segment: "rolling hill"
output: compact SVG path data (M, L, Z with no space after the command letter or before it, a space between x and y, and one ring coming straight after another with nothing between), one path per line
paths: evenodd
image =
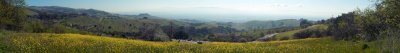
M235 28L242 30L252 30L267 29L279 28L284 27L296 27L300 26L300 21L299 21L295 19L282 19L282 20L266 21L250 21L242 23L239 23L233 26Z
M181 31L188 34L191 40L208 40L209 37L218 36L233 36L243 38L248 40L246 41L250 41L262 36L258 35L250 38L242 37L237 34L231 34L233 33L246 31L257 30L262 30L275 28L288 27L298 27L298 21L294 19L289 19L273 21L251 21L243 23L223 22L205 22L193 20L174 20L153 16L147 13L143 13L138 15L125 15L109 13L104 11L92 9L77 9L65 7L53 6L30 6L28 8L29 20L34 24L31 26L36 26L33 28L34 32L39 33L47 32L48 33L71 33L90 34L94 34L103 36L107 36L127 38L147 40L156 41L167 41L173 39L174 33ZM213 40L216 41L222 41L220 40ZM247 36L253 36L252 34Z

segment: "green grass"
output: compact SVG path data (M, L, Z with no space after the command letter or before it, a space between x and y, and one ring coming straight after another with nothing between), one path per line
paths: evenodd
M364 51L360 48L362 44L345 41L335 41L328 38L315 38L301 39L281 41L261 42L238 43L222 42L210 42L203 44L197 44L181 42L156 42L137 40L125 39L119 38L115 38L99 36L88 35L72 34L62 34L40 33L14 33L16 34L11 34L1 37L0 36L2 45L8 49L2 51L8 53L23 53L27 52L40 53L83 53L81 52L88 53L361 53ZM375 49L369 49L373 51Z
M327 30L328 28L328 26L326 25L318 24L320 25L315 25L307 27L308 28L295 30L285 32L279 33L275 36L273 37L277 40L279 40L283 38L283 37L287 37L290 39L288 40L294 39L294 34L301 31L306 30Z
M279 33L274 36L274 38L276 38L278 40L282 39L284 37L288 37L290 39L288 40L293 39L293 35L298 32L302 30L303 29L298 29L300 30L294 30L286 32Z

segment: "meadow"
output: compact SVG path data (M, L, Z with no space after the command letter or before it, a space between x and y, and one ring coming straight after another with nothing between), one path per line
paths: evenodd
M286 40L284 39L288 40L295 39L294 36L294 34L305 30L314 30L325 31L329 28L328 27L327 25L319 24L317 25L313 25L309 27L302 29L293 30L279 33L274 36L273 38L276 40Z
M232 42L208 42L203 44L199 44L183 42L172 41L162 42L157 42L137 40L120 38L116 38L101 36L90 35L72 34L64 34L42 33L18 33L6 34L2 33L4 34L0 34L0 48L1 53L33 53L376 53L376 49L373 45L368 49L363 50L362 47L363 43L358 43L347 41L336 41L329 38L315 38L299 39L279 41L261 42L234 43Z

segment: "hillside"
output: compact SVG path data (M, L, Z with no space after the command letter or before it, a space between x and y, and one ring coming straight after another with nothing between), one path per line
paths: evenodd
M277 40L288 40L295 39L296 32L297 33L298 33L309 30L315 30L322 31L320 30L325 31L329 28L328 27L327 25L320 24L318 25L313 25L303 29L300 29L288 31L279 33L273 37L271 37L272 39ZM326 34L325 36L327 36Z
M176 33L185 33L189 40L203 40L216 41L239 42L237 41L243 42L252 41L258 38L267 33L268 32L258 32L251 35L247 33L247 35L243 36L242 32L248 32L254 30L264 30L278 28L290 28L298 26L298 21L294 19L290 19L271 21L251 21L243 23L223 22L206 22L194 20L184 20L186 19L178 20L174 20L153 16L147 13L143 13L138 15L124 15L109 13L104 11L92 9L77 9L65 7L53 6L28 6L29 21L32 22L32 28L33 32L38 33L68 33L91 34L96 34L102 36L108 36L124 38L138 39L154 41L168 41L172 39L175 39ZM225 38L228 37L235 37L235 39L231 38Z
M318 1L311 1L273 0L269 1L253 0L225 0L221 1L207 0L192 0L188 1L178 0L169 1L159 0L160 1L128 0L118 1L110 0L34 0L0 0L0 53L400 53L400 0L379 0L367 1L363 0L351 1L344 0Z
M153 42L138 40L127 39L119 38L115 38L100 36L89 35L73 34L63 34L41 33L13 33L6 35L0 35L0 43L2 43L0 49L1 52L18 52L16 53L25 52L40 52L38 53L47 52L53 53L72 52L79 52L96 53L100 52L123 53L129 52L127 53L173 53L177 52L182 53L215 53L226 52L230 53L234 52L253 53L291 53L295 52L306 53L312 52L321 53L359 53L363 52L372 53L378 52L373 45L371 48L364 51L360 48L362 44L358 43L354 43L347 41L335 41L329 38L313 38L293 40L282 41L262 42L237 43L221 42L209 42L202 44L197 44L182 42Z
M267 29L279 28L284 27L296 27L300 26L300 21L295 19L282 19L282 20L266 21L255 21L257 20L253 21L250 21L242 23L239 23L233 26L235 28L242 30L252 30Z
M173 28L177 28L183 26L188 26L189 23L182 22L174 20L165 19L150 15L150 14L128 15L124 15L114 14L99 10L91 9L77 9L65 7L53 6L30 6L29 8L28 6L30 21L32 22L36 22L41 25L33 25L44 29L34 29L39 33L45 32L52 33L77 33L92 34L96 34L104 36L109 36L126 38L130 38L148 40L166 40L170 39L167 35L166 30L164 29ZM58 26L58 28L57 28L53 26ZM71 30L76 30L74 31L69 31ZM170 25L173 24L173 26ZM56 29L51 29L54 28ZM159 39L154 39L157 38Z

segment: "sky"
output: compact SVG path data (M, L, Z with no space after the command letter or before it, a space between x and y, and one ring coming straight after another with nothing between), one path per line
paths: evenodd
M143 13L147 13L155 16L167 18L178 19L195 19L202 20L225 21L238 21L261 20L268 20L291 19L298 19L303 18L313 20L317 20L326 19L340 15L340 14L350 12L358 8L363 9L371 6L372 2L369 0L27 0L27 4L30 6L58 6L75 8L92 9L96 9L105 11L113 13L124 14L131 14L133 15Z

